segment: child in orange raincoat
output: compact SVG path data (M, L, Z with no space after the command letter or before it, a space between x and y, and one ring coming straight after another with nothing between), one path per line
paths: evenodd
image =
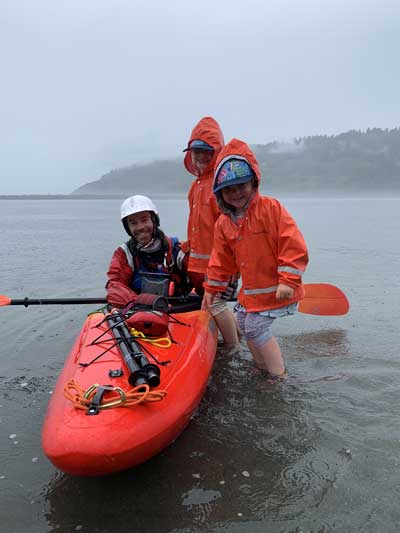
M287 374L279 345L271 333L271 325L276 318L295 313L298 301L304 296L302 277L308 262L308 254L305 241L294 220L288 212L276 199L260 195L258 190L261 177L257 160L247 143L233 138L222 150L217 158L213 190L222 213L215 226L213 251L208 265L203 307L210 307L217 295L222 293L228 285L232 275L239 271L243 279L236 308L236 318L239 329L246 340L257 367L268 371L272 379L282 378Z
M216 159L224 144L223 134L217 121L211 117L203 117L193 129L188 144L185 149L184 166L195 178L191 186L188 197L189 203L189 215L187 233L188 240L180 246L185 253L189 253L188 275L198 294L203 295L203 283L213 243L214 225L220 214L212 189L213 176ZM233 273L231 281L222 298L215 299L209 310L217 324L227 345L238 345L238 338L236 324L233 316L225 300L235 292L237 285L237 276Z

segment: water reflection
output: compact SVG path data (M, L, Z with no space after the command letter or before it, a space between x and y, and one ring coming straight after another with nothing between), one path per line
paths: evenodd
M280 343L284 351L295 354L299 354L303 357L311 358L316 357L335 357L348 356L351 350L350 346L350 342L347 331L342 329L327 329L310 332L306 332L299 334L286 335L280 339Z

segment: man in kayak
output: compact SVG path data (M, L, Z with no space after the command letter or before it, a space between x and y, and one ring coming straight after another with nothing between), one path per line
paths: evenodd
M204 294L203 283L212 247L214 232L214 225L220 214L217 204L212 192L213 173L216 159L224 144L223 134L218 123L214 118L207 116L202 118L194 128L185 149L184 165L187 171L195 176L188 194L189 206L189 216L187 230L187 241L181 244L183 250L189 254L188 273L196 292L200 295ZM231 282L223 297L215 299L209 310L216 322L226 345L234 346L238 344L238 337L236 324L233 316L227 305L226 299L233 295L237 286L237 276L233 275Z
M301 280L308 262L308 254L305 241L293 218L277 199L259 195L260 170L254 154L246 143L233 138L221 151L217 160L213 188L217 202L222 213L215 226L213 251L208 265L203 308L211 306L217 295L223 293L239 266L242 279L236 310L236 316L239 329L245 338L257 367L268 371L270 379L274 380L285 377L286 373L282 354L278 343L271 333L271 325L277 317L294 314L298 301L304 297L305 291Z
M113 254L107 274L108 280L106 285L107 295L107 300L111 305L121 308L134 301L140 292L151 292L151 287L156 285L165 287L165 295L170 295L171 288L174 295L186 294L191 290L187 280L186 269L187 259L179 244L178 237L168 238L160 228L160 221L157 208L150 198L140 195L136 195L125 199L121 206L121 221L130 238L127 242L117 248Z

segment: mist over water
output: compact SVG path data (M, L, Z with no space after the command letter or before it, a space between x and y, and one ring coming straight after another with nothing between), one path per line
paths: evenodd
M0 307L1 356L0 361L0 515L2 532L86 531L95 533L124 532L128 530L183 533L199 531L232 532L298 531L327 532L398 532L399 466L398 449L400 430L398 406L400 402L398 348L400 280L399 199L328 199L282 198L284 204L295 217L306 238L311 255L305 283L331 283L343 289L350 301L350 313L342 317L323 317L300 314L278 320L273 329L283 349L290 377L284 385L270 386L253 365L245 345L240 355L231 355L220 345L207 393L187 429L168 449L141 466L106 478L75 478L56 471L41 451L41 426L54 383L90 308L86 306ZM105 273L114 249L127 239L119 219L120 200L2 200L0 214L2 240L0 293L12 297L87 297L104 295ZM163 229L170 235L186 236L187 199L157 199Z

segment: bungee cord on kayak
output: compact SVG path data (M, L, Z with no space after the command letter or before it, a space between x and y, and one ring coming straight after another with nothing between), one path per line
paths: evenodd
M115 311L104 310L105 317L93 328L104 330L88 346L95 346L111 342L111 345L89 362L80 362L79 366L86 369L115 347L119 348L131 373L128 379L130 384L135 383L135 387L127 391L118 386L93 384L85 392L75 379L69 380L64 386L64 396L73 403L74 407L78 409L86 409L88 415L97 415L102 410L117 407L132 407L144 402L160 401L167 395L166 391L151 391L151 386L158 386L159 380L159 370L149 362L142 350L143 347L157 364L163 366L172 361L160 361L149 351L148 347L141 346L137 341L146 342L160 349L168 349L172 343L169 337L155 338L147 337L143 332L133 328L126 328L127 319L126 315ZM117 370L110 370L109 377L119 377L124 374L121 368ZM102 338L111 332L112 337ZM149 379L149 368L151 377ZM104 329L105 324L109 325ZM135 314L134 310L131 315Z
M145 342L159 348L168 349L174 341L168 337L153 338L146 336L143 332L133 328L128 329L126 325L128 322L126 315L115 311L112 314L104 309L105 317L94 327L101 329L102 333L89 344L93 346L111 342L113 344L108 347L89 362L79 363L80 367L87 367L91 365L115 347L119 346L123 343L132 341L136 351L132 351L133 359L139 359L145 357L141 350L144 349L149 356L159 365L163 366L168 364L171 360L161 361L152 354L147 347L141 345L138 341ZM102 339L106 334L115 331L113 330L118 327L122 328L123 335L119 338L114 337ZM101 328L105 322L109 323L110 315L115 321L105 329ZM135 311L131 311L130 317L135 316ZM166 315L168 325L169 318L168 315ZM184 325L184 323L177 321L180 324Z

